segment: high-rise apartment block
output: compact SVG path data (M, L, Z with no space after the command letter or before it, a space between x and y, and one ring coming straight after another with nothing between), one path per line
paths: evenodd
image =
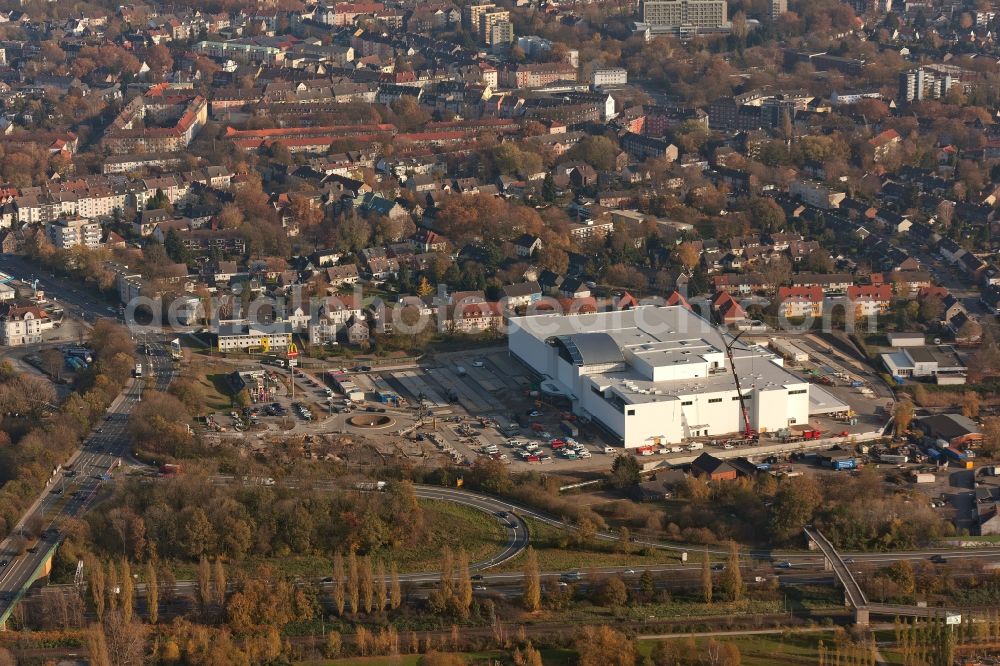
M687 27L692 28L721 28L727 26L727 5L726 0L641 0L641 21L653 29L662 28L678 29Z

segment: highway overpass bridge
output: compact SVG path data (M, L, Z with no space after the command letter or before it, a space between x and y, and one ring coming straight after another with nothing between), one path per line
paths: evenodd
M810 546L819 550L824 555L824 568L833 572L845 592L845 605L854 611L856 624L867 626L872 615L899 617L944 618L948 624L957 624L961 622L961 614L942 607L931 607L911 605L887 604L876 604L870 603L851 569L826 536L813 527L805 527L804 532Z
M0 630L5 630L16 606L27 593L33 584L37 581L48 576L51 571L53 558L61 541L57 540L49 545L43 552L39 553L41 558L37 565L29 572L20 587L9 593L11 595L0 613Z

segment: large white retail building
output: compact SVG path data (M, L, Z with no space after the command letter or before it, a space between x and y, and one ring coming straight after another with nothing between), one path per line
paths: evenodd
M689 438L735 434L744 430L740 403L726 350L728 335L683 306L642 306L629 310L573 315L548 314L510 318L509 352L543 377L542 390L568 397L575 413L598 422L621 439L626 447L638 447L656 443L679 443ZM741 340L732 349L752 427L761 433L809 423L811 385L782 368L783 360L761 347L744 345Z

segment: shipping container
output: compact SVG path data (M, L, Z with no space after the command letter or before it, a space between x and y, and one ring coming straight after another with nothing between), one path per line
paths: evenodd
M856 469L857 465L855 459L851 458L846 459L836 460L832 461L832 468L835 470L849 470Z
M922 483L933 483L935 480L935 475L931 473L918 473L914 475L914 482L919 484Z
M903 464L908 462L908 456L904 455L888 454L880 454L879 457L880 461L889 464Z

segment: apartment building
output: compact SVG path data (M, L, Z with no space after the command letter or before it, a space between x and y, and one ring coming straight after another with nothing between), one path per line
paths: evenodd
M68 249L80 246L93 249L100 245L101 231L101 225L82 218L62 218L47 225L46 230L49 237L55 247L61 249Z
M721 28L727 26L727 5L726 0L642 0L640 8L641 21L652 29L678 29L683 27L706 28Z
M503 69L501 73L501 84L510 88L538 88L562 80L575 81L577 75L576 68L567 63L552 63L521 64Z
M617 68L597 68L592 72L591 82L594 87L607 86L615 86L624 85L628 83L627 70L624 68L615 67Z
M258 350L266 350L285 351L292 342L291 324L285 322L281 322L264 325L252 322L240 322L217 325L217 336L218 350L222 352Z
M908 102L926 99L939 99L947 94L956 82L950 73L942 73L923 67L899 73L899 97Z
M492 3L473 3L462 8L462 22L464 27L468 30L476 30L480 24L480 16L485 13L492 11L496 9L496 5Z

